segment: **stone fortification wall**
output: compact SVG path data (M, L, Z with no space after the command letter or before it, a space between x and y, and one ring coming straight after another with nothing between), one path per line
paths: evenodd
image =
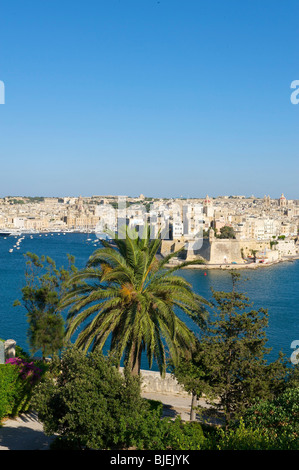
M252 250L259 252L261 252L270 250L270 242L268 241L247 240L227 239L220 239L214 238L211 240L205 239L202 248L198 253L201 256L207 260L211 264L222 264L235 262L238 263L243 263L245 258L252 254Z
M195 248L193 255L193 257L191 252L188 253L188 258L192 259L192 258L196 257L200 257L209 262L211 258L211 248L212 246L209 240L210 239L204 238L202 240L201 247L199 248Z
M240 244L238 240L230 239L216 239L211 242L211 255L209 260L211 264L215 264L230 263L234 262L238 263L242 263L243 261L241 254Z
M219 239L213 238L212 240L206 238L202 240L202 246L193 253L189 250L187 255L187 259L192 259L195 257L200 257L204 259L207 263L212 264L222 264L235 262L238 263L242 263L243 261L241 254L241 249L239 241L234 239Z
M254 240L250 239L252 240L239 240L240 246L240 247L243 251L244 256L246 257L252 254L251 250L254 250L258 252L267 251L271 249L270 245L270 241L260 241Z
M166 256L177 251L185 246L185 241L183 240L162 240L161 245L161 254L164 256Z
M233 263L243 263L245 258L252 254L252 250L259 252L270 250L270 242L268 241L247 240L227 239L218 239L213 237L212 239L204 238L202 241L202 246L199 248L194 250L190 249L186 252L186 258L189 260L199 257L203 258L209 264L220 264L218 265ZM187 246L186 241L166 240L162 240L161 253L164 257L171 252L175 251L185 245Z

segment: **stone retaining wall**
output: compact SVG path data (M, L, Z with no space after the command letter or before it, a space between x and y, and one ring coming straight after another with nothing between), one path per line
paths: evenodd
M173 394L183 396L188 396L188 393L184 391L184 389L170 373L166 373L164 378L162 378L159 372L148 370L141 370L142 384L142 389L144 392L155 393L162 393ZM15 357L15 350L16 342L13 340L6 340L5 343L5 359ZM124 368L120 368L121 373Z
M141 387L143 392L154 393L161 393L178 395L183 396L190 396L170 373L166 373L165 378L162 378L159 372L147 370L141 370L142 383Z

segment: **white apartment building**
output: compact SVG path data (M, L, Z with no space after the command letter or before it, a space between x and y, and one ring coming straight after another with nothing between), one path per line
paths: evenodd
M181 219L174 219L172 225L172 235L173 239L178 239L182 237L184 233L184 225Z
M14 217L13 220L13 224L14 228L21 229L25 229L26 225L26 218L22 217Z
M279 235L279 223L277 220L269 218L248 217L242 222L234 225L235 234L238 239L247 239L264 240L268 240Z
M198 234L201 234L204 226L203 215L203 206L200 204L190 204L183 206L183 220L184 236L188 238L198 238Z
M99 217L99 221L97 225L97 231L99 231L103 232L106 230L113 231L111 232L116 232L117 228L117 212L112 206L108 204L103 204L105 205L100 205L96 206L95 213L96 216Z
M280 235L285 235L286 237L295 236L297 235L297 224L295 223L285 222L281 222L280 227Z

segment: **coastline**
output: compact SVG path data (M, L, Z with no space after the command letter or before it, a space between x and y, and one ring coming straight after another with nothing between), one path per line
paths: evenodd
M264 268L276 265L281 263L292 262L299 260L299 253L291 256L283 257L278 260L266 262L252 262L236 263L238 262L217 264L206 263L195 265L186 266L181 268L182 269L216 270L246 269L250 270L255 269ZM60 235L75 234L87 234L89 235L94 234L96 237L96 233L94 230L80 229L55 229L51 229L37 230L22 230L18 231L3 229L3 232L7 230L11 233L6 235L10 238L24 236L28 235L32 237L32 235L38 235L40 236L45 235L56 234ZM173 261L165 265L168 269L179 265L182 261Z
M254 262L248 263L237 263L215 264L211 264L207 263L203 264L193 265L182 267L182 269L198 269L205 270L218 269L222 270L241 269L255 269L264 268L272 266L283 263L292 262L299 260L299 254L297 255L283 258L279 260L265 263L258 263ZM165 266L169 268L177 266L181 263L179 262L175 262L173 263L169 263Z

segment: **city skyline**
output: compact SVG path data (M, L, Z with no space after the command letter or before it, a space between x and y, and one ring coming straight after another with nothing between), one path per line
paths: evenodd
M122 237L128 234L134 238L136 231L142 237L150 228L150 238L161 238L161 254L165 255L171 250L183 248L186 256L191 258L200 256L210 263L218 265L233 263L243 267L256 262L270 263L286 259L298 257L299 200L289 200L282 194L279 199L271 199L270 195L261 199L238 197L225 197L213 198L207 195L202 199L156 199L146 198L143 194L138 197L96 196L89 197L33 198L11 198L0 199L0 236L6 239L10 236L37 235L59 233L72 232L95 233L98 240L103 238L113 239L116 235ZM254 251L261 254L251 259ZM21 248L16 244L10 252ZM93 241L89 234L86 241ZM123 231L126 226L129 232Z
M49 196L44 194L36 194L32 195L28 194L12 194L0 195L0 199L11 199L15 198L26 199L35 199L39 198L43 199L61 199L65 198L76 199L81 197L85 199L97 198L101 197L104 198L127 198L138 199L140 196L149 200L156 200L163 199L167 200L184 199L199 199L197 200L205 199L207 196L212 199L230 198L251 199L263 199L268 196L272 200L278 200L282 197L284 197L288 200L292 200L299 201L299 192L298 197L292 198L288 197L288 195L283 192L277 193L279 196L275 196L268 194L261 195L249 194L212 194L200 194L192 196L180 195L169 197L160 196L152 194L115 194L111 193L103 194L98 193L96 194L54 194Z
M196 198L205 196L238 195L279 198L282 192L290 199L297 199L299 161L297 140L299 117L299 106L291 103L292 83L299 78L297 59L293 46L298 40L297 18L298 2L291 0L286 4L267 0L215 2L211 5L197 1L166 0L90 1L87 8L84 2L67 0L46 4L33 0L29 4L19 1L2 5L0 23L0 81L5 84L5 104L0 105L0 197L11 195L43 196L108 194L172 198L177 197Z

